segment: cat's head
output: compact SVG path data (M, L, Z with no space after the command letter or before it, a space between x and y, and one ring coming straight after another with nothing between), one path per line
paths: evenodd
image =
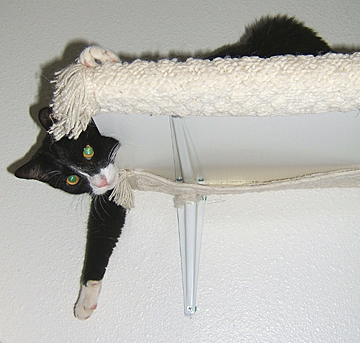
M118 175L117 170L114 164L114 160L120 144L116 139L109 137L102 136L99 132L93 120L87 128L76 140L65 137L57 141L48 133L44 139L42 145L37 151L30 161L16 170L15 176L26 179L33 179L47 183L51 186L73 194L89 193L97 195L100 195L115 187L118 180ZM43 127L47 130L53 125L53 120L51 117L51 109L45 108L39 111L39 120Z

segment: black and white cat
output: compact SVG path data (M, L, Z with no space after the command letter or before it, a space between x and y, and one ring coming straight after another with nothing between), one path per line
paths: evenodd
M109 195L118 182L118 171L114 164L114 160L120 144L116 139L101 135L92 121L76 140L72 140L65 137L58 141L48 134L43 141L42 145L29 162L18 169L15 173L18 178L35 179L47 183L51 186L73 194L88 193L92 195L92 199L88 223L87 243L79 297L74 310L75 316L80 319L87 319L96 307L102 281L110 256L124 225L126 212L124 208L109 200ZM47 131L53 125L50 108L45 108L39 111L39 121Z
M74 309L75 316L80 319L87 319L96 308L102 281L111 254L120 234L125 221L126 210L109 200L109 194L118 181L117 169L114 165L114 159L120 145L118 141L112 138L101 136L93 122L91 122L85 131L75 140L65 137L57 141L48 133L41 147L29 162L18 169L15 173L18 178L35 179L47 183L51 186L73 194L88 193L92 195L92 199L88 223L88 230L86 251L81 283L80 293ZM331 51L329 45L312 30L293 18L285 16L264 17L247 28L244 36L237 43L221 47L206 57L212 59L220 57L238 58L244 56L257 56L265 58L277 55L291 54L295 55L304 54L318 55ZM94 46L86 49L80 54L79 62L91 68L106 62L115 62L120 60L113 52ZM53 124L50 109L46 108L39 111L39 121L47 131Z

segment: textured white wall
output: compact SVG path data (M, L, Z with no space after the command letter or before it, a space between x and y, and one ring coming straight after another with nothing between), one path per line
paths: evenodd
M286 13L296 16L315 28L332 44L360 45L360 4L359 0L300 1L166 1L97 1L93 0L70 2L47 0L33 2L15 0L0 3L2 48L1 61L0 117L2 132L0 139L1 185L0 343L60 342L360 342L360 236L360 189L340 189L275 192L237 196L209 197L206 208L198 294L198 312L191 320L183 315L180 265L176 216L171 197L162 194L136 193L136 207L129 216L121 240L112 257L105 280L98 310L85 324L72 317L72 308L77 296L85 242L85 228L89 201L87 196L71 196L36 182L17 180L11 173L15 163L34 145L40 129L33 119L40 107L47 104L51 96L48 80L54 70L67 64L76 57L84 44L95 42L123 53L139 54L146 52L166 53L172 50L187 52L210 49L237 39L246 24L263 14Z

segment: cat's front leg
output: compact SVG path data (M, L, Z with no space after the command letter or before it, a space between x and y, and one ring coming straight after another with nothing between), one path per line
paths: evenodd
M88 67L94 67L99 66L105 63L106 62L120 62L119 58L114 52L110 50L106 50L98 46L90 46L83 50L79 58L79 63L80 63Z
M121 230L125 223L126 211L123 207L117 205L108 199L112 191L111 190L101 196L93 196L90 208L88 223L87 241L84 264L81 281L81 286L80 293L74 308L74 313L77 318L84 320L90 317L94 310L96 309L102 281L111 255L121 233Z
M82 285L80 291L79 296L74 308L74 313L75 317L81 320L85 320L89 318L97 307L98 299L100 293L102 280L97 281L93 280L88 280L86 285Z

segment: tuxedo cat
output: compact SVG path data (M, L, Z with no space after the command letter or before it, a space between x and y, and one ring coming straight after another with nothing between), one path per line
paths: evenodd
M64 137L57 142L49 133L45 138L42 146L28 163L18 169L15 173L18 178L35 179L47 183L51 186L72 194L91 193L92 199L88 223L87 243L79 297L76 303L74 311L76 317L80 319L87 319L96 308L102 280L111 254L123 227L126 213L125 209L109 200L109 194L118 181L118 175L114 163L115 156L120 145L118 141L112 138L101 136L93 122L91 122L85 131L75 140ZM293 54L308 54L317 55L332 51L327 43L319 37L314 31L292 18L286 16L264 17L247 28L244 36L236 43L219 48L206 58L212 59L220 57L238 58L244 56L259 56L265 58L276 55ZM100 65L106 62L118 62L119 58L112 52L95 46L86 49L80 54L79 62L90 68ZM39 111L39 121L47 131L53 123L50 109L46 108Z
M121 232L125 219L126 212L124 208L109 200L109 195L118 182L118 173L114 163L115 156L120 146L119 142L113 138L102 136L92 121L76 141L65 137L56 142L51 135L47 134L41 146L29 162L18 169L15 173L18 178L35 179L47 183L51 186L73 194L90 193L92 198L88 224L87 243L79 297L74 310L75 316L80 319L87 319L96 307L101 284L109 258ZM51 110L47 107L39 111L39 121L47 131L52 125Z

